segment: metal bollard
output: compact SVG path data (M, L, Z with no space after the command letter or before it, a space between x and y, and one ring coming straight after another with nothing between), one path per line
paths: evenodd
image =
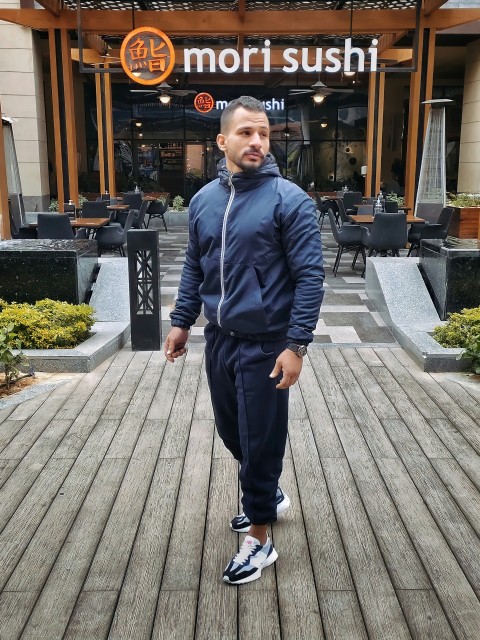
M157 231L146 229L129 230L127 234L129 285L131 336L132 350L160 350L162 346L161 313L161 294L159 274L158 241Z

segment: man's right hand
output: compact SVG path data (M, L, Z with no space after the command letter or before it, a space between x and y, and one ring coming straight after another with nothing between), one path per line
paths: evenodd
M178 327L172 327L165 341L164 350L165 356L168 361L173 363L175 359L183 355L187 352L186 345L188 338L188 330Z

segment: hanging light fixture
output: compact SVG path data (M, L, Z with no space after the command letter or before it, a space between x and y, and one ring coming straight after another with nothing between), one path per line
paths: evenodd
M322 128L326 128L328 125L328 118L325 116L323 116L320 120L320 127Z
M163 93L159 96L159 100L163 105L167 106L170 104L171 100L171 96L167 94Z
M315 105L319 105L324 101L325 97L324 95L318 92L312 96L313 101Z

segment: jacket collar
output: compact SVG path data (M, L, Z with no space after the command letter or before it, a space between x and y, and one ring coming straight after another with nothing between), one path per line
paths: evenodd
M281 177L280 172L272 154L268 153L259 168L254 173L247 172L231 173L226 167L226 161L224 157L217 165L220 184L226 188L230 189L231 182L237 191L245 191L253 189L272 177Z

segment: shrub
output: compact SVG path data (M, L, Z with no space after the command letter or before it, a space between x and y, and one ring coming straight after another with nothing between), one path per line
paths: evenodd
M451 314L447 324L435 328L433 335L436 341L445 347L455 347L464 349L460 357L472 358L472 370L476 373L480 373L480 307L469 309L464 309L459 313L455 313Z
M452 206L459 207L475 207L480 206L480 194L470 193L461 193L455 194L450 192L447 197L447 204Z
M14 331L14 325L11 323L0 328L0 364L3 368L5 376L5 385L8 387L17 380L21 372L19 367L27 362L27 360L22 352L14 354L12 350L21 350L21 342Z
M37 301L34 306L26 303L6 303L0 299L0 328L13 325L15 333L22 343L23 348L41 349L68 348L76 346L87 338L94 321L94 312L93 308L85 304L76 305L48 299Z
M184 199L182 196L178 195L173 198L172 204L172 208L177 211L179 211L183 209L184 203Z

